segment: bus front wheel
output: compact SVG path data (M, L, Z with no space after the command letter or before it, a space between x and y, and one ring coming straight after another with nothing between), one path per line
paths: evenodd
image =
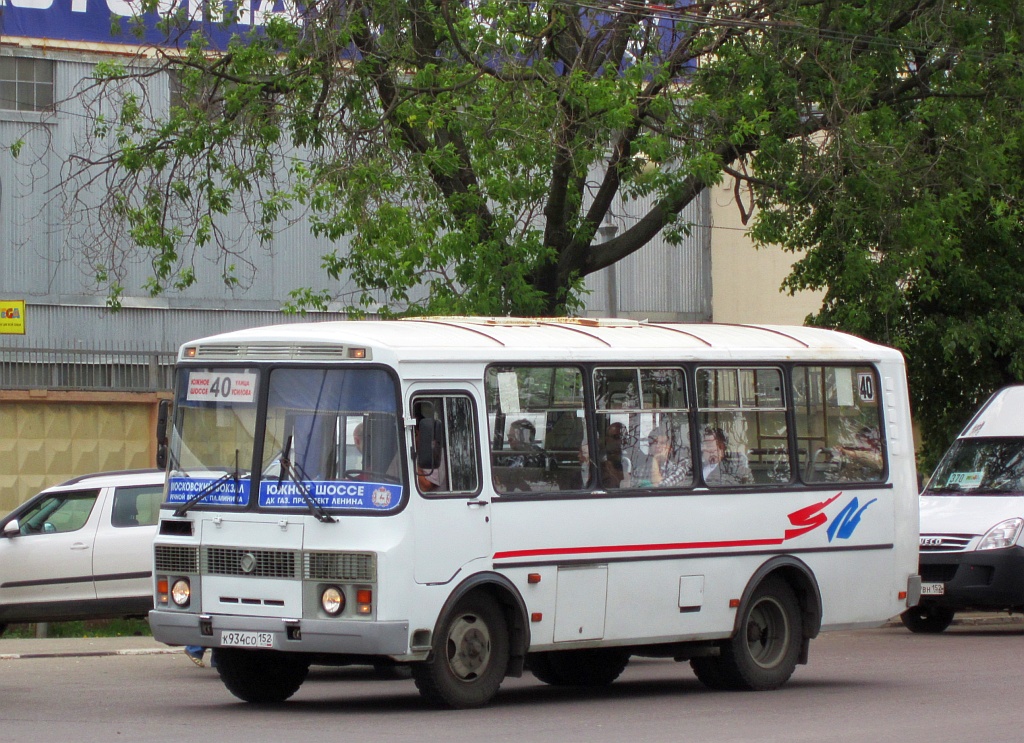
M214 650L217 670L222 681L230 692L241 700L252 703L275 703L285 701L299 689L308 674L309 663L291 654L269 651L218 648Z
M722 646L720 656L694 658L690 663L701 682L714 689L749 690L768 690L778 688L790 678L798 662L802 639L802 622L799 605L791 587L779 577L773 577L766 580L755 590L743 611L736 633Z
M412 666L412 673L417 687L423 697L432 703L459 709L485 705L496 693L507 671L510 654L508 625L503 610L494 600L482 593L474 593L460 600L440 625L434 639L430 659Z

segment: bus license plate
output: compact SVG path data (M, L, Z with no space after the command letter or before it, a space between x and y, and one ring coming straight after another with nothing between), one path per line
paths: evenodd
M921 590L921 596L940 596L944 595L944 583L939 582L937 583L922 583Z
M274 644L273 639L273 633L269 632L233 631L222 631L221 636L221 646L230 647L263 648L272 648Z

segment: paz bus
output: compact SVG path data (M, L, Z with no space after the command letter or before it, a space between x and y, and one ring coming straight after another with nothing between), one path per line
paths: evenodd
M633 656L686 660L701 683L716 689L768 690L781 686L809 656L809 643L820 631L878 626L918 602L918 499L904 362L899 352L838 332L802 327L667 324L613 319L424 318L296 324L231 332L187 343L180 349L167 450L167 488L155 542L153 636L166 644L212 647L220 677L230 692L246 702L283 702L300 688L311 664L399 664L408 667L422 696L435 705L461 708L485 705L505 678L529 672L548 685L600 686L615 681Z

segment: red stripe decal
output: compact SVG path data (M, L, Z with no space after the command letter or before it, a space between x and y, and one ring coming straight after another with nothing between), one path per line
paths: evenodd
M822 511L843 493L839 492L836 496L795 511L788 515L789 522L796 528L786 530L784 536L780 538L651 544L615 545L515 550L494 553L494 560L531 557L544 557L607 553L673 551L719 549L759 546L776 546L816 529L828 521Z
M783 543L784 539L754 539L713 542L694 542L659 544L622 545L522 550L518 550L495 553L494 559L500 559L562 555L574 555L607 552L643 552L704 549L778 545Z

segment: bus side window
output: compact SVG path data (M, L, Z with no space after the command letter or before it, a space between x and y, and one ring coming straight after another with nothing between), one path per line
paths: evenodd
M468 395L454 394L415 397L413 401L413 409L416 420L414 462L415 481L420 492L430 494L475 493L479 488L479 475L476 415L472 400Z
M799 465L803 482L873 482L882 480L885 473L878 380L874 368L847 366L797 366L793 371L794 406L796 415Z

